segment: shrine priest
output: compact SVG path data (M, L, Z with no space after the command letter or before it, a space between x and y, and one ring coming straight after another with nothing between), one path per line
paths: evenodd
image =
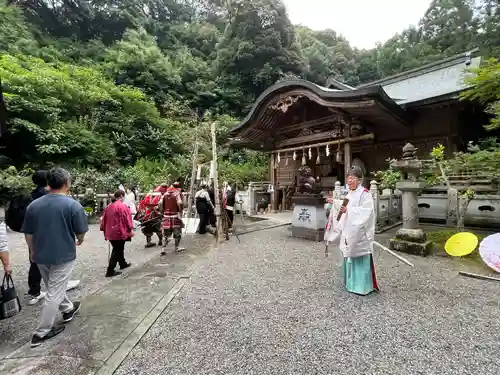
M361 295L366 295L378 290L372 253L375 230L375 222L374 201L369 191L362 186L363 176L361 169L355 166L348 171L347 182L349 190L346 197L348 201L346 205L342 204L338 200L333 202L325 233L325 241L330 242L336 242L340 239L340 249L343 254L343 274L345 286L348 292ZM339 212L343 213L337 222Z

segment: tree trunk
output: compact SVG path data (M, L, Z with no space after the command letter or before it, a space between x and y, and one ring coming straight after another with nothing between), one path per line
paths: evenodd
M463 231L465 226L464 222L465 214L470 203L472 199L468 197L459 197L457 206L458 206L457 213L457 231L459 232Z

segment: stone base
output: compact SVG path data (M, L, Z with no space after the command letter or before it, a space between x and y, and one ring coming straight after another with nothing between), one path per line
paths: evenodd
M412 229L400 228L396 233L396 237L390 240L390 248L394 250L409 254L415 255L426 256L430 254L432 250L433 246L432 242L427 240L426 233L421 229Z
M401 240L407 241L409 242L424 243L427 241L427 237L425 232L421 229L410 229L400 228L396 233L395 237Z
M323 241L324 237L324 229L315 229L300 227L291 226L291 236L295 238L305 239L306 240L319 242Z
M291 228L291 233L292 237L316 241L322 241L324 237L324 230L326 223L326 218L324 204L324 199L312 196L305 197L300 197L296 198L292 221Z
M426 256L430 254L434 245L431 241L419 242L413 242L397 238L392 238L390 241L390 249L401 252L414 255Z

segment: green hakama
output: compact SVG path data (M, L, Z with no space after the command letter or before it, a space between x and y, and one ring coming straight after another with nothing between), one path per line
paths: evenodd
M345 257L343 263L344 283L347 290L349 292L361 295L366 295L374 291L379 291L376 277L372 254L368 254L363 256L353 258Z

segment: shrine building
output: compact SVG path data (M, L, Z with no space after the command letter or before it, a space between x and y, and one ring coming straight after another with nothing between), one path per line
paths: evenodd
M360 166L366 177L364 183L366 187L373 177L372 172L388 169L388 159L400 157L403 145L408 142L418 148L418 157L428 160L431 149L439 143L444 145L448 154L458 151L465 151L467 143L485 135L483 127L488 121L488 117L476 103L459 99L458 95L467 88L464 82L467 68L477 68L482 58L474 50L354 88L332 79L323 87L308 81L299 79L281 81L268 88L259 96L242 122L230 131L231 147L242 147L271 153L270 180L275 189L271 202L273 210L277 209L280 192L296 183L298 167L305 164L311 167L316 177L320 177L322 186L326 190L331 190L337 180L344 184L347 170L354 165Z

